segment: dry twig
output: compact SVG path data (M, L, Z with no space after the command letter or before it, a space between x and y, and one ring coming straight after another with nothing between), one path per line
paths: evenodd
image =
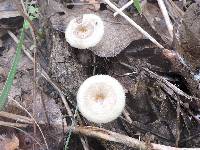
M0 126L9 126L22 128L26 128L28 125L27 124L15 123L8 122L0 121Z
M115 142L127 145L127 146L135 148L142 150L145 150L149 148L149 146L144 142L138 140L134 138L121 134L100 128L88 126L83 127L77 126L73 128L68 128L68 130L72 130L73 133L81 134L92 137L99 138L106 140ZM200 150L200 148L179 148L168 146L152 143L150 145L152 150Z
M23 116L10 113L2 111L0 111L0 116L3 117L4 117L15 120L18 122L18 121L23 123L32 124L33 122L34 121L30 118Z
M162 13L166 23L169 33L171 37L171 40L173 40L173 25L172 24L169 16L165 5L163 0L157 0L157 1Z
M119 9L121 12L133 4L133 0L131 0ZM116 16L120 13L118 12L116 12L115 11L114 16Z
M48 145L45 137L43 132L42 131L42 130L39 125L35 119L31 114L32 113L28 112L28 110L22 106L19 102L13 99L12 99L16 104L30 116L34 122L34 123L38 128L41 133L43 140L44 138L44 142L45 144L47 149L48 149Z

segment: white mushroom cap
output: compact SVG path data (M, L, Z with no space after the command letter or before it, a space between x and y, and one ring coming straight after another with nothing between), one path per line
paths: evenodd
M66 29L65 34L66 39L69 44L73 47L80 49L85 49L90 47L94 47L97 43L99 43L103 36L104 32L104 26L103 22L100 17L94 14L83 14L82 17L75 18L70 21Z
M80 87L77 94L77 103L79 110L86 119L92 122L99 123L106 123L112 121L118 117L122 112L125 106L125 94L124 90L122 86L117 80L110 76L106 75L95 75L85 80L81 86Z

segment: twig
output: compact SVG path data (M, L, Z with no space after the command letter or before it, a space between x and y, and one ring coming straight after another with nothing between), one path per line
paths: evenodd
M143 68L145 67L141 68L146 71L148 76L149 76L154 79L156 79L161 87L171 96L177 101L178 101L178 98L176 97L179 96L184 97L183 101L184 102L180 101L180 105L185 108L190 115L200 124L200 120L196 117L194 115L191 111L191 110L187 108L184 104L185 103L192 102L192 101L198 105L199 107L200 100L199 98L192 96L189 95L184 92L168 81L164 78L151 71L147 68ZM176 94L178 96L176 96L173 95Z
M129 112L125 109L124 108L123 114L127 121L131 124L133 123L133 121L130 116Z
M105 0L106 3L113 9L117 12L123 17L133 26L139 31L146 37L160 48L164 48L161 44L156 41L153 37L137 24L129 17L118 8L112 3L111 4L110 0Z
M133 4L133 0L130 0L130 1L120 8L119 11L121 12L127 8L131 5ZM118 15L120 13L118 11L114 13L114 17Z
M0 126L9 126L22 128L26 128L28 125L28 124L14 123L8 122L0 121Z
M44 109L44 113L48 124L50 127L50 122L49 117L47 111L46 105L45 104L43 95L45 95L41 92L43 91L40 91L41 97L40 98Z
M100 2L88 3L82 2L84 3L65 3L65 6L69 6L72 5L77 6L88 5L101 4Z
M23 107L20 103L12 98L10 99L12 100L23 110L30 116L38 128L40 132L42 135L42 137L45 143L47 150L49 150L47 142L43 132L42 131L42 130L39 125L35 119L27 109Z
M176 108L177 113L176 124L176 144L175 144L177 148L179 146L180 136L180 109L181 111L180 103L180 99L177 99L177 110Z
M168 81L164 78L163 78L160 76L156 74L147 68L143 68L145 67L141 68L146 71L150 77L155 79L165 84L166 85L177 94L177 95L182 96L186 99L191 101L192 100L196 100L194 101L198 104L199 101L200 103L200 99L196 97L192 96L191 96L187 94L177 87Z
M171 37L171 40L173 40L173 26L170 19L165 5L163 1L164 0L157 0L157 1L162 13L166 23L169 33Z
M180 21L184 14L184 11L181 10L174 2L175 1L169 0L164 0L166 6L169 14L172 19L176 22L178 23Z
M145 150L150 147L148 147L145 142L140 141L134 138L121 134L107 130L106 130L102 128L87 126L83 127L77 126L73 128L68 128L68 130L72 130L72 132L79 134L79 133L87 136L104 139L105 140L111 141L119 143L121 143L130 147L136 148L138 149ZM200 148L179 148L168 146L152 143L150 145L152 150L200 150Z
M0 111L0 116L3 117L4 117L15 120L18 122L18 121L23 123L32 124L33 122L34 121L30 118L23 116L10 113L2 111Z

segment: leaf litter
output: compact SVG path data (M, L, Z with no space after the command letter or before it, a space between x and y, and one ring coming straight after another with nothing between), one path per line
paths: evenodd
M200 139L196 134L199 130L198 121L198 107L199 89L194 89L194 85L199 81L193 81L191 74L198 69L198 49L199 41L197 40L192 43L196 52L189 52L189 57L185 45L185 41L191 43L190 37L184 27L188 25L188 18L199 17L198 12L198 6L195 4L191 5L185 13L184 20L186 23L181 24L181 30L178 27L176 30L180 31L183 38L174 41L177 49L186 62L182 64L177 58L173 58L172 52L163 54L163 50L158 48L148 40L139 32L120 16L113 18L113 12L108 8L102 11L97 9L93 10L86 5L78 6L74 5L72 9L67 8L60 2L50 0L47 6L44 1L39 1L40 10L43 17L38 20L48 27L44 32L46 39L42 39L38 46L40 52L44 57L40 56L38 61L44 63L43 66L48 66L44 69L50 76L53 82L55 82L63 92L67 99L72 112L74 113L76 109L76 92L80 85L85 79L94 74L107 74L112 76L119 80L124 86L126 90L127 99L126 110L121 117L110 123L101 125L102 128L132 137L139 138L147 144L151 142L160 144L174 146L177 142L179 147L199 147ZM31 113L34 106L36 112L34 117L41 127L47 138L50 149L61 149L64 147L65 139L63 132L68 132L67 128L71 125L71 120L61 102L58 92L43 78L37 75L37 93L35 102L33 106L32 92L33 68L31 61L23 54L8 98L8 102L5 108L6 112L27 116L12 99L14 99ZM78 16L83 13L94 13L102 17L105 24L105 34L103 39L97 46L87 50L78 50L69 46L64 39L63 33L67 25L71 19ZM137 15L137 12L127 12L130 16L156 39L168 48L174 49L172 41L168 40L169 35L163 18L156 4L147 2L143 7L142 14L145 16ZM15 51L16 45L7 37L5 38L6 32L1 37L3 50L0 57L0 89L2 89L9 71ZM104 141L94 138L87 137L88 146L92 149L126 149L132 149L130 145L119 143ZM80 137L75 135L75 130L72 130L72 135L69 141L69 149L81 149L84 142L80 143ZM22 143L20 148L31 149L35 142L26 135L15 131L15 133L20 142L26 139L28 144ZM92 125L97 127L100 125L89 122L79 114L77 118L77 123L82 126ZM181 107L180 114L182 126L177 127L177 119L176 112L178 99L181 103ZM199 24L198 20L193 22L194 26L188 26L190 31L195 32L190 34L196 38L200 35L196 31ZM183 17L175 13L171 13L174 23L177 23L177 17ZM41 143L44 143L38 130L35 138ZM33 135L33 130L29 128L25 129L29 135ZM131 119L133 123L128 123L127 118L127 114ZM24 45L28 47L29 45L26 38ZM43 22L46 18L50 20L46 24ZM4 18L12 20L12 15ZM170 87L170 84L174 84L177 88ZM42 148L36 144L36 149ZM89 130L92 135L94 130ZM191 61L190 54L194 59ZM12 122L14 120L3 120ZM183 68L188 71L182 71ZM45 55L48 59L44 59Z

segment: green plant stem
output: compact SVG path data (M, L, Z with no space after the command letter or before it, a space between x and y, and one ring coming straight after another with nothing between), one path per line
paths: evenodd
M5 84L1 94L0 97L0 110L2 110L7 102L7 98L11 89L13 82L17 69L17 67L20 61L21 57L21 52L24 41L25 31L24 33L25 27L24 29L24 24L23 23L23 28L21 29L20 30L20 36L19 43L17 45L15 57L13 62L9 73Z

